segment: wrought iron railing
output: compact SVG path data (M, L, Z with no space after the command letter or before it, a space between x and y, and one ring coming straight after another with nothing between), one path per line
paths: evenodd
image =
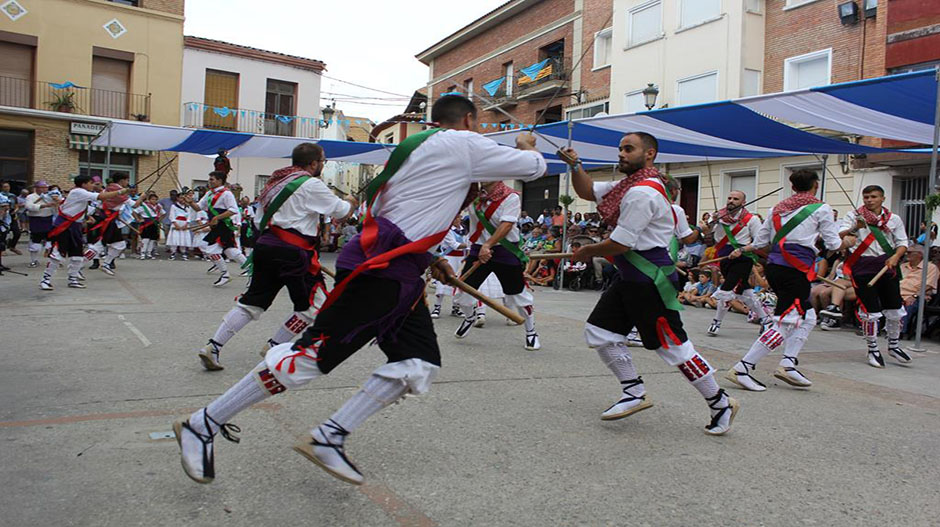
M549 58L547 64L536 73L534 79L521 71L516 73L515 78L515 82L514 95L519 96L530 90L534 87L539 86L547 82L559 80L567 80L569 76L568 68L570 60L566 57Z
M0 77L0 105L53 111L73 114L145 121L150 121L150 95L135 94L123 92L97 89L79 86L70 82L62 83L54 83L9 77Z
M238 108L219 107L196 102L188 102L183 104L183 127L204 128L248 133L313 138L319 137L320 119L312 117L282 115L254 110Z

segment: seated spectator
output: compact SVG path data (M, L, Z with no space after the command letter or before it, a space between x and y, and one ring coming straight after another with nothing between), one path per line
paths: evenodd
M834 260L827 277L834 282L845 287L844 290L826 283L818 282L812 286L810 297L812 305L820 315L820 330L830 330L838 328L841 322L847 315L850 320L854 317L853 311L856 299L855 291L850 280L845 277L843 271L844 258L840 257ZM819 269L824 270L830 265L824 263ZM843 308L848 311L843 313Z
M537 266L534 272L526 277L529 281L538 285L544 286L552 284L556 274L557 265L554 260L543 259L536 261Z
M907 313L902 324L902 334L906 334L910 328L910 320L915 317L918 310L918 300L923 271L923 245L913 245L906 253L906 261L899 266L902 278L900 285L900 291L904 307ZM940 270L933 262L928 262L927 270L926 301L930 301L936 293L940 274Z
M703 307L708 297L713 293L716 288L711 279L711 273L704 271L698 272L698 282L690 282L691 286L691 290L679 295L680 302L688 305L692 305L696 307Z
M529 217L526 211L522 210L518 219L517 224L521 230L527 225L531 226L535 223L533 219Z

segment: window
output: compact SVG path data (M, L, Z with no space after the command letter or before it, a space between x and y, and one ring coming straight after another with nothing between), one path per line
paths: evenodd
M110 2L120 4L126 5L128 6L139 7L139 0L109 0Z
M11 188L17 191L28 183L32 147L32 132L13 130L0 130L0 179L12 181ZM17 181L21 185L16 185Z
M513 62L508 62L503 65L503 67L505 78L504 84L506 96L511 96L513 88L514 82L514 69Z
M238 102L239 75L236 73L207 69L205 76L204 104L210 107L206 109L204 117L204 127L228 130L235 130L237 125L236 112L230 110L237 109Z
M814 52L799 56L786 59L784 65L784 91L789 91L831 84L831 69L832 49L830 49Z
M726 182L728 192L735 191L745 192L746 200L752 199L756 197L756 170L747 170L745 171L733 172L727 173L728 180Z
M567 118L572 120L575 119L587 118L592 117L603 112L605 113L609 111L609 102L602 103L583 108L571 110L567 112Z
M761 71L745 68L743 72L741 92L742 97L757 95L761 94Z
M296 84L272 79L267 79L265 110L265 120L264 124L265 134L273 135L294 136L294 119L285 119L285 116L294 116L295 110Z
M100 176L103 181L107 181L110 177L120 174L126 174L130 179L130 184L136 184L137 154L111 152L110 164L108 165L107 152L95 150L90 151L90 173L89 170L89 150L79 150L79 173L85 175Z
M788 178L797 170L806 169L814 171L821 176L824 167L818 163L807 163L805 164L781 165L781 173L780 186L784 188L780 193L779 198L782 199L789 197L793 194L792 186Z
M761 0L746 0L745 4L745 8L747 12L758 13L758 14L762 12L761 4Z
M632 46L653 40L662 36L662 6L660 0L656 0L631 9L628 13L628 46Z
M463 84L464 90L468 98L473 99L474 97L473 83L473 79L466 79Z
M98 116L120 118L128 118L128 98L131 63L124 60L93 55L92 75L91 114Z
M29 107L30 103L32 87L32 71L34 47L6 42L0 42L0 105L6 106Z
M646 111L645 102L645 98L641 90L636 91L625 94L624 99L624 112L631 113Z
M385 135L385 143L390 144L394 143L394 134L392 133Z
M721 16L721 0L681 0L679 8L680 10L680 17L679 28L685 28L690 27Z
M267 183L270 177L269 175L256 175L255 177L254 196L259 196L262 190Z
M786 0L786 3L784 9L792 8L797 7L818 1L819 0Z
M611 53L612 47L612 28L608 28L595 34L593 68L597 69L611 65L610 64Z
M718 72L712 72L677 81L677 104L681 106L699 104L715 101L718 97Z

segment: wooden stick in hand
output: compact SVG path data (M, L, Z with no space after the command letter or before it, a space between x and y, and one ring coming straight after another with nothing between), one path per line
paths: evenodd
M483 264L480 260L476 260L467 271L467 272L460 276L459 280L462 281L466 280L470 276Z
M574 253L570 252L568 253L550 253L532 254L528 255L530 260L558 259L569 259L573 257Z
M889 269L886 265L868 282L868 287L873 287L878 281Z
M517 324L522 324L526 321L519 313L506 307L501 303L497 302L482 294L481 292L465 283L459 278L454 277L450 279L449 283L483 303L511 320Z

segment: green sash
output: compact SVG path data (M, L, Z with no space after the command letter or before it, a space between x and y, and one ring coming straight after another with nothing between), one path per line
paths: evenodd
M683 309L677 298L678 293L669 277L676 269L674 265L659 267L634 251L630 250L623 254L626 260L643 274L652 280L660 295L667 309L675 311L681 311Z
M514 244L510 242L504 238L499 241L499 244L511 253L524 264L528 262L529 258L524 252L520 246L521 242ZM484 211L480 207L480 199L478 198L474 201L474 205L473 209L479 221L491 236L497 228L486 218Z
M773 239L772 244L776 245L782 239L786 236L801 223L821 207L825 203L814 203L805 206L794 216L783 225L776 233Z
M313 176L305 175L296 178L285 186L269 204L266 208L259 227L259 232L263 233L272 217L288 198L303 184ZM246 260L242 265L241 268L249 270L249 274L253 272L253 260L254 252L253 250Z
M668 249L672 260L674 263L678 262L679 242L678 238L675 236L673 236L670 241Z
M728 244L732 246L733 249L741 249L743 246L736 239L733 233L731 228L723 223L719 223L722 227L728 240ZM757 256L753 253L744 253L744 256L746 256L753 260L756 264L757 260Z
M888 241L883 231L878 227L874 225L868 225L869 229L886 254L893 255L896 250Z
M213 206L213 200L210 196L206 201L208 206L208 210L211 214L210 219L220 214ZM233 223L230 217L228 217L222 220L224 225L226 225L229 229L233 231L237 231L237 227ZM216 194L220 197L224 194L225 191Z

